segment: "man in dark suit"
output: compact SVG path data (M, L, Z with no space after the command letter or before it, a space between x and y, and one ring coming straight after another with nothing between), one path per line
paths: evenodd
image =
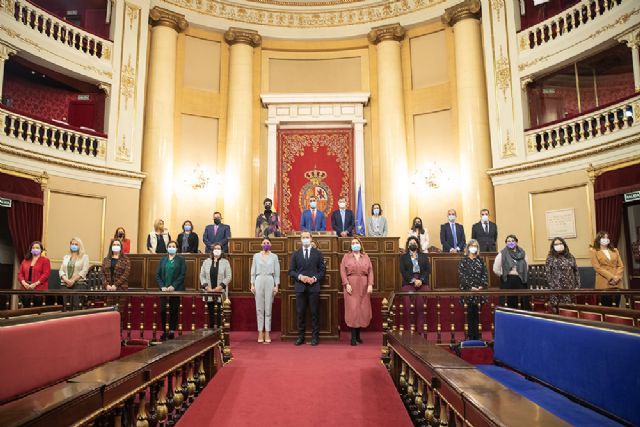
M331 216L331 226L338 236L342 237L353 236L353 231L355 227L355 223L353 211L346 209L346 197L342 197L338 199L339 209L333 212Z
M490 213L488 209L483 209L480 211L481 217L481 221L472 226L472 239L476 239L479 244L481 252L497 252L497 236L498 234L497 225L489 220Z
M317 198L313 196L309 198L309 203L310 209L304 210L301 216L300 227L301 231L326 231L326 221L324 213L321 211L316 209L317 203Z
M441 225L440 234L440 239L443 252L448 252L455 253L462 252L466 242L463 225L456 223L456 212L453 208L448 211L448 222Z
M316 346L319 342L319 321L318 317L319 303L320 283L325 274L325 265L322 253L311 245L311 233L304 230L301 234L302 247L293 253L291 257L289 272L289 276L294 278L296 297L297 323L298 327L298 336L295 342L296 347L303 344L305 340L305 325L307 305L310 307L312 326L312 332L311 345Z
M224 253L228 253L228 241L231 237L230 226L222 223L222 217L221 213L216 211L213 216L214 224L210 224L206 226L203 236L203 241L205 244L206 253L211 253L212 245L216 243L220 244Z

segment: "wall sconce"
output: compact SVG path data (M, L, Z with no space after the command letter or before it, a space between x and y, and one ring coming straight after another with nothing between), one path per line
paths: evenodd
M220 175L216 174L212 177L210 173L206 169L202 167L197 163L196 166L192 171L190 175L185 179L185 184L189 185L192 189L197 190L201 190L206 189L209 185L211 183L218 185L222 183L222 179Z
M411 180L411 183L418 186L423 186L429 189L437 189L439 188L448 181L448 179L443 169L434 162L429 162L425 167L420 170L416 171Z

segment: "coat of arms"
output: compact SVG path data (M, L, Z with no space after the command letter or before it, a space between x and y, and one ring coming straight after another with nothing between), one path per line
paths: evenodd
M303 211L309 208L309 199L314 195L317 199L317 204L316 208L327 215L331 212L333 200L331 190L327 184L323 181L327 176L327 172L315 169L304 172L304 177L310 181L302 186L299 197L300 210Z

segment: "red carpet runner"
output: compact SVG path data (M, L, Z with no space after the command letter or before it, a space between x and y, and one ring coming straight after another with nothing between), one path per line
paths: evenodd
M293 426L297 427L314 426L412 426L411 421L386 370L379 361L381 340L381 334L374 332L363 334L364 344L354 347L349 346L346 333L340 342L322 343L316 348L306 344L296 348L292 342L281 342L276 334L273 343L266 345L256 343L257 333L233 332L231 338L234 360L222 369L207 386L178 423L178 427L205 426Z

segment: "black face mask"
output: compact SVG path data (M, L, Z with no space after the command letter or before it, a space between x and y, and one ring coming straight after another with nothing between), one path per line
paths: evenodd
M121 232L119 232L118 234L117 232L117 237L120 238L124 238L125 236L125 234Z
M214 221L215 224L218 225L221 223L221 219L219 218L215 218Z
M414 222L414 227L418 228L421 227L421 223L420 222L416 222L415 224Z
M264 205L265 211L271 211L271 206L272 208L271 204L266 204Z
M418 248L417 245L413 244L410 244L409 247L410 250L413 251L417 251Z

